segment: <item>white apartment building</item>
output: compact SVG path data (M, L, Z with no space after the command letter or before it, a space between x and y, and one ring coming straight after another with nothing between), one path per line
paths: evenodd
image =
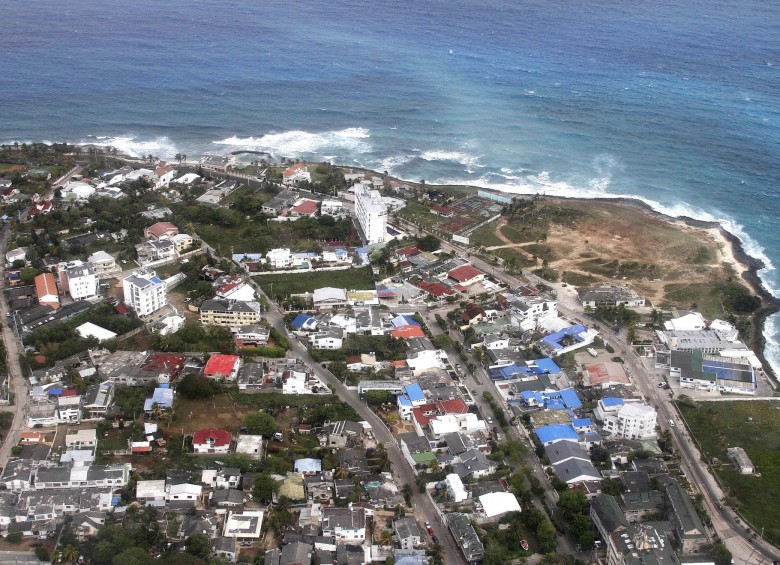
M93 266L95 273L98 278L110 278L118 274L122 270L117 265L114 257L104 251L100 250L90 255L88 258L89 263Z
M164 281L158 278L154 271L138 271L123 280L124 298L125 304L133 308L139 316L146 316L164 307L167 303L167 287Z
M60 287L66 290L74 300L84 299L96 296L98 288L98 279L95 269L91 263L77 260L72 262L64 262L59 264L58 269L60 280Z
M292 256L289 248L276 248L269 251L266 256L267 263L274 269L282 269L292 265Z
M368 244L384 243L387 236L387 208L382 199L381 195L378 191L369 189L366 185L360 184L355 186L355 214L366 238Z
M635 402L629 402L623 404L615 413L604 416L604 430L615 436L626 439L639 439L652 438L656 437L656 421L657 417L656 410L652 407L643 403Z

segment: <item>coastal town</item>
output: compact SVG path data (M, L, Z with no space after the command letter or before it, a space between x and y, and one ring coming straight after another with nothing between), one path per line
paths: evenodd
M761 324L776 305L755 282L755 269L718 229L670 223L624 203L580 202L399 181L384 173L247 152L164 159L123 157L107 148L28 144L0 147L3 354L0 363L0 562L146 563L387 564L763 564L780 557L780 511L765 506L779 495L778 470L766 452L780 448L777 380L762 354Z

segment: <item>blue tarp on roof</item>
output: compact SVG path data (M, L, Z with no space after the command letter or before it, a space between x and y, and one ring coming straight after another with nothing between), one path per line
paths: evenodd
M51 395L55 396L59 396L63 393L63 388L61 387L56 387L48 390L48 394Z
M163 281L160 278L156 277L151 277L150 281L155 284L162 284Z
M305 325L314 320L311 316L302 313L297 315L291 324L294 329L298 330Z
M321 460L317 459L309 458L304 458L295 460L294 465L294 472L311 473L316 473L321 472L322 468L322 464Z
M356 253L361 254L368 254L369 251L368 248L362 247L356 249Z
M548 335L543 338L543 341L555 349L561 349L564 347L560 343L565 337L570 336L575 338L581 341L580 335L586 331L587 331L585 327L579 324L576 324Z
M593 425L591 419L589 418L575 418L573 419L572 420L572 424L575 428L580 427L590 427Z
M413 384L405 385L403 388L404 393L412 402L425 400L425 396L419 384L415 383Z
M397 328L410 325L416 326L420 327L420 323L416 321L413 317L404 315L399 315L391 320L393 326Z
M537 359L532 362L535 366L545 374L554 374L559 373L562 371L553 360L549 358L540 358L542 359ZM534 371L538 374L540 373Z
M578 441L579 437L572 425L564 424L556 424L542 427L535 430L535 432L541 443L544 445L558 441L565 440Z
M624 404L624 400L622 398L610 397L605 397L600 400L605 407L620 406Z

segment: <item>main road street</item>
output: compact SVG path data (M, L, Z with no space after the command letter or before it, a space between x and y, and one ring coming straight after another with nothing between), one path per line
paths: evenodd
M10 457L11 450L19 441L21 432L25 427L25 420L29 397L27 381L24 376L19 361L20 350L19 342L11 324L7 323L10 311L5 293L5 256L10 232L10 228L6 226L0 238L0 323L2 323L2 338L6 353L6 361L9 373L9 391L14 394L13 421L10 428L5 435L4 441L0 450L0 467L5 467Z

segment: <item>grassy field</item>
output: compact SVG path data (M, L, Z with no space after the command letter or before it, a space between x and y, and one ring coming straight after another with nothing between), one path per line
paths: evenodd
M496 227L496 221L484 225L472 232L469 238L472 245L486 247L505 245L505 242L500 239L495 233Z
M273 294L278 297L309 292L313 292L314 289L328 286L333 287L351 289L374 289L374 281L372 271L370 267L335 271L305 272L298 274L275 274L263 275L253 277L268 295L271 291L271 285L273 285Z
M676 283L666 284L664 287L665 300L659 305L663 307L675 305L682 307L690 307L696 303L696 309L709 318L716 318L723 315L723 308L719 289L722 283L721 279L712 281L701 283Z
M695 407L679 404L680 408L702 450L705 461L717 458L716 472L721 482L727 489L727 494L734 498L742 514L758 528L765 528L764 535L775 544L780 543L780 506L767 502L780 500L780 402L770 401L736 401L732 402L698 402ZM727 456L727 447L742 447L747 452L760 476L741 475L731 463Z
M438 226L441 221L441 217L431 214L429 205L412 201L408 201L404 208L396 213L401 218L414 223L422 225L424 229L429 230Z

